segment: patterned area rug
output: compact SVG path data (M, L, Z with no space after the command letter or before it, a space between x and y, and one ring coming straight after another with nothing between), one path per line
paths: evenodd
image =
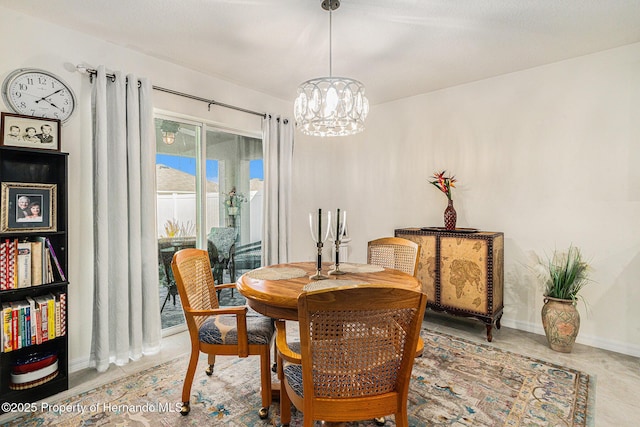
M594 405L595 390L589 375L572 369L457 338L425 329L421 332L426 344L424 354L415 363L409 397L409 423L414 426L592 426L590 412ZM272 404L268 420L259 420L257 413L260 403L258 358L218 357L213 377L205 376L206 358L201 356L192 389L191 412L186 418L179 414L182 383L187 363L186 356L103 386L73 398L50 404L49 408L15 420L7 425L32 426L181 426L193 425L240 426L279 426L279 403ZM302 426L302 412L293 412L291 427ZM346 424L345 426L374 427L373 420ZM392 415L386 419L386 426L395 426Z

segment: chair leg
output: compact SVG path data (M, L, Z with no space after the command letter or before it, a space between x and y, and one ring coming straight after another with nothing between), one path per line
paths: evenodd
M209 354L208 357L208 366L205 371L206 375L211 376L213 373L215 362L215 354Z
M190 395L192 384L194 377L198 361L199 353L198 349L192 349L191 355L186 375L183 383L182 398L183 403L180 412L183 416L187 416L190 411Z
M277 357L276 361L277 365L278 378L280 382L280 421L282 426L288 426L291 420L291 402L287 393L286 389L284 376L283 371L283 361L281 358Z
M408 427L409 425L407 412L405 407L404 410L399 411L395 414L395 418L396 426L399 427Z
M304 414L303 416L303 427L313 427L315 426L315 422L314 420L309 418L310 417L304 417Z
M259 417L265 420L268 416L269 410L272 400L271 372L270 367L270 346L266 346L260 355L261 384L262 398L262 407L259 411Z
M169 291L167 291L167 294L165 299L162 305L160 313L162 313L163 310L167 302L170 298L171 295Z
M272 372L276 373L278 372L277 367L278 356L277 347L274 341L273 346L273 364L271 368Z

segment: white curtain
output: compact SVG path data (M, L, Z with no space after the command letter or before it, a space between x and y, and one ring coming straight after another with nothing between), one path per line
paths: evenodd
M293 131L291 121L268 115L263 121L263 150L265 181L264 224L263 229L263 265L270 265L289 262L290 221L291 185L293 150Z
M153 354L160 350L161 328L158 289L158 270L155 215L155 134L151 96L152 86L148 80L130 74L125 77L121 72L114 72L115 79L106 75L105 66L100 66L93 82L92 101L93 126L94 232L94 257L95 261L93 323L91 362L100 372L105 371L112 362L121 365L140 358L144 354Z

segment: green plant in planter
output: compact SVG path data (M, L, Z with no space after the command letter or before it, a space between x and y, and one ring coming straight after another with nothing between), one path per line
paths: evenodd
M580 250L574 246L570 246L567 252L560 253L556 252L546 263L545 267L548 274L545 284L544 296L560 299L576 301L579 297L579 293L586 284L590 282L588 275L590 268L587 262L583 260Z
M579 293L588 282L589 265L583 259L579 249L571 245L567 252L561 253L555 252L546 264L541 263L545 268L546 272L544 276L544 303L541 314L543 326L550 348L554 350L567 353L571 352L580 328L580 316L576 306L577 301L580 297Z

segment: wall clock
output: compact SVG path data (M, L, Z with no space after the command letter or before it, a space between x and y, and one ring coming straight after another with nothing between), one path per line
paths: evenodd
M66 122L74 112L76 104L76 99L72 90L62 79L51 73L43 70L29 68L31 69L18 69L9 74L3 83L2 92L5 103L16 113L30 116L57 119Z

